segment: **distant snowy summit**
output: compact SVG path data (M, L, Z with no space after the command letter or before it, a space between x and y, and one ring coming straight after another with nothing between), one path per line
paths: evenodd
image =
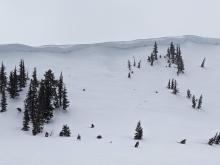
M95 47L102 47L120 49L127 49L143 47L152 46L156 40L159 46L160 45L169 45L171 41L172 42L180 44L183 44L189 42L197 44L219 45L220 45L220 39L216 38L209 38L192 35L183 35L185 36L169 37L154 38L146 39L141 39L130 41L122 41L108 42L89 44L68 45L48 45L37 47L30 46L21 44L6 44L0 45L0 52L38 52L59 53L69 53L78 50L90 48Z

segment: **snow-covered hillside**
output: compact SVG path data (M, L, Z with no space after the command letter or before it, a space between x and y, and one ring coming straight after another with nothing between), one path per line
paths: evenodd
M216 145L211 146L207 145L208 139L220 130L220 104L218 96L220 92L220 39L212 39L193 36L182 36L124 42L103 43L87 45L80 45L31 47L17 44L0 46L0 60L4 62L8 74L23 58L30 74L36 66L38 73L38 78L42 78L45 71L50 68L54 71L57 77L63 72L65 82L67 86L69 99L71 104L68 112L64 113L59 112L51 123L45 126L44 131L54 132L52 137L45 138L44 134L33 136L28 132L21 131L23 114L18 112L15 108L23 106L26 90L15 100L8 100L8 111L0 114L0 128L1 132L0 141L0 164L15 165L68 165L72 164L83 165L171 165L191 165L200 164L220 165L220 146ZM176 75L176 69L167 67L166 59L162 58L157 61L153 67L147 62L147 56L151 54L154 41L158 42L159 55L165 56L170 41L180 44L185 65L185 74ZM204 102L201 110L192 109L190 100L185 97L188 88L198 98L202 93ZM133 140L135 126L140 119L144 132L144 139L140 141L140 148L134 148L135 140ZM127 78L128 72L127 63L128 59L133 60L133 57L142 61L141 69L135 68L130 80ZM174 95L166 88L168 80L174 78L178 81L179 95ZM61 138L58 134L64 124L69 124L73 135L69 138ZM207 60L205 69L199 66L205 56ZM187 143L183 145L176 143L186 137ZM82 137L81 141L75 140L79 133ZM95 137L100 134L104 137L99 140ZM95 123L95 129L90 128L91 123Z

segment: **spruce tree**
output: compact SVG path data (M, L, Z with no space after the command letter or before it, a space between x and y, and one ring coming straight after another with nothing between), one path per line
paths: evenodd
M58 83L58 95L59 107L63 105L63 95L64 91L63 76L61 71L60 77Z
M170 78L167 86L168 89L171 89L171 85Z
M153 66L154 62L155 58L154 60L154 54L152 52L150 58L151 66Z
M128 76L128 78L131 78L131 75L129 71Z
M27 82L26 73L24 62L24 60L21 60L20 62L19 69L19 73L18 80L19 88L20 90L26 86L26 80Z
M187 91L187 98L191 98L191 93L189 89Z
M19 92L18 87L18 79L16 67L15 68L13 72L10 72L8 87L8 91L10 95L11 98L15 98L15 97L19 96L18 90Z
M39 85L39 83L37 77L37 71L35 67L32 75L33 86L34 85L36 87L40 86Z
M143 129L141 125L141 122L139 121L135 130L136 132L134 138L136 140L141 140L143 137Z
M171 84L171 88L169 89L174 89L175 84L175 80L173 79L172 78Z
M170 50L170 58L172 63L176 62L175 61L175 47L173 43L174 42L171 42L169 50Z
M5 89L2 90L1 99L1 111L0 112L5 112L7 109L7 100L5 92Z
M137 69L138 67L140 70L141 66L141 59L138 63Z
M155 41L153 51L154 59L157 60L158 58L158 54L157 56L158 52L158 47L156 42Z
M29 126L30 119L28 106L26 104L25 107L23 119L23 126L22 130L24 131L28 131L30 127Z
M185 70L184 66L184 63L182 58L181 53L180 47L177 47L176 63L177 65L177 75L180 73L184 73L184 68Z
M203 97L202 94L199 99L197 108L200 109L201 109L202 105L202 101Z
M131 69L131 63L129 59L128 61L128 66L129 72Z
M193 95L192 98L192 106L195 110L196 106L196 102L195 95Z
M204 68L205 66L205 64L206 58L204 58L201 64L201 67Z
M63 96L63 102L62 100L63 104L63 110L67 110L67 109L69 106L69 102L67 98L67 90L65 86L64 85Z
M60 136L69 137L71 136L71 132L69 127L66 125L64 125L60 133Z
M136 64L135 58L134 57L133 65L135 68Z
M172 93L176 95L179 91L178 92L177 83L175 79L174 83L173 92Z
M5 70L5 66L4 66L3 62L2 62L0 70L0 94L4 89L5 91L5 89L7 85L7 78Z

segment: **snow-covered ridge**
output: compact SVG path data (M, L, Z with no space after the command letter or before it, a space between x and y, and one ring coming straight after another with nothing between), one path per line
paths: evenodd
M176 43L181 44L189 42L197 44L219 45L220 45L220 39L216 38L209 38L191 35L183 35L185 36L173 37L163 37L159 38L141 39L130 41L122 41L108 42L89 44L68 45L48 45L37 47L30 46L21 44L6 44L0 45L0 52L38 52L59 53L69 53L77 50L89 48L94 47L104 47L120 49L127 49L134 48L152 46L156 40L160 46L161 45L167 45L171 42L175 42Z

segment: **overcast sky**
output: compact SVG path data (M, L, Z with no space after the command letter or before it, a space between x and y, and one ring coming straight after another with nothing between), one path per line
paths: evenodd
M0 0L0 44L5 43L20 43L32 45L57 44L68 44L89 43L106 41L125 40L166 36L174 36L178 35L189 34L220 38L220 0Z

